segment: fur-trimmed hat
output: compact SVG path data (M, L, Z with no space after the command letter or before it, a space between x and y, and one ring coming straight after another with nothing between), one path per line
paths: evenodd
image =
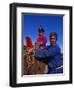
M41 26L39 28L39 34L41 32L45 32L44 28Z

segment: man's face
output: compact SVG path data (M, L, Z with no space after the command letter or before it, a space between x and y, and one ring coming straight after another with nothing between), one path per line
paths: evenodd
M40 32L39 35L42 36L44 35L44 32Z
M56 43L56 37L55 36L51 36L50 41L51 45L55 45Z

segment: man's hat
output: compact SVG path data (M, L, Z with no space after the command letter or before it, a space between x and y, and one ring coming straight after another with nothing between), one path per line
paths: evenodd
M51 32L49 36L50 36L50 40L52 36L55 36L57 40L57 33L55 32Z

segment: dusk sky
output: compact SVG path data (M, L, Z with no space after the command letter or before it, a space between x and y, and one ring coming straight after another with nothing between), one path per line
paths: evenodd
M24 30L23 35L23 42L25 46L26 42L26 36L30 36L33 44L35 44L36 40L38 36L39 35L38 30L41 24L44 28L45 30L45 35L47 38L47 45L50 45L49 38L49 34L52 32L56 32L58 36L58 38L57 42L61 49L62 52L63 48L63 16L57 15L48 15L50 16L46 15L42 15L36 14L38 15L34 14L29 14L25 15L24 13L23 18L23 32Z

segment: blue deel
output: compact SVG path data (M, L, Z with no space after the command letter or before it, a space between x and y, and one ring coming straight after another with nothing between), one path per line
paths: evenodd
M62 65L63 65L63 57L61 56L61 52L60 48L57 44L55 45L52 46L52 45L48 47L47 48L42 50L38 49L35 51L35 56L39 58L41 58L52 57L52 59L50 61L49 59L48 66L52 68L52 70L47 73L63 73L63 67L62 67L58 69L56 68L59 67Z

